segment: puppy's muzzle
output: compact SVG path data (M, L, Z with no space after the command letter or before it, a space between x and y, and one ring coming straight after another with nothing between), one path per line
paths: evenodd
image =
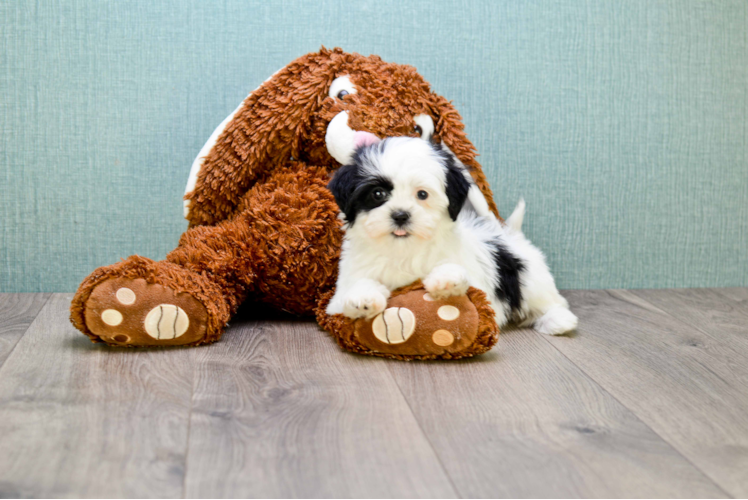
M406 211L396 211L392 212L391 217L394 222L398 227L402 227L407 224L410 218L410 213Z

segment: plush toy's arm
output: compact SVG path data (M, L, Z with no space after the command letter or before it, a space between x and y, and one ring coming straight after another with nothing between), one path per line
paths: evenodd
M184 213L191 226L214 224L225 219L233 213L243 194L263 175L281 160L298 156L301 133L315 109L321 105L325 89L332 77L334 61L331 51L323 51L301 57L279 71L246 98L242 104L216 129L200 152L192 167L184 199Z

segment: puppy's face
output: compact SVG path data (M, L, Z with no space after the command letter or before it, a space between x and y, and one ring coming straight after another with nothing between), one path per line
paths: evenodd
M388 239L406 241L410 238L431 239L438 229L453 223L465 202L470 186L460 166L456 164L452 155L427 141L421 139L400 137L392 138L357 149L351 163L339 168L329 186L344 216L349 228L362 228L356 232L374 240Z

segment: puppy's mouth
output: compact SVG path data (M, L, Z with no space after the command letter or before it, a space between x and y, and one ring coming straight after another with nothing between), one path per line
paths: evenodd
M406 230L402 228L398 228L392 232L393 236L395 236L395 238L405 238L411 235L410 234L407 230Z

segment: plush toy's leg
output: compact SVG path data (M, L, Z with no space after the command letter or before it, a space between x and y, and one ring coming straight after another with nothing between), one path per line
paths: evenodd
M156 262L134 255L121 263L97 269L81 284L71 306L71 319L74 325L95 341L102 341L114 345L136 346L153 345L195 345L218 340L231 316L239 306L256 276L257 254L250 249L258 244L258 231L249 231L253 214L246 211L234 218L214 226L203 226L190 229L183 234L178 247L168 255L165 261Z
M341 233L333 198L326 189L324 173L311 168L289 168L281 171L248 193L236 216L215 226L197 226L183 233L178 247L161 262L134 256L120 263L98 269L82 283L71 305L71 319L74 325L95 341L103 341L113 345L195 345L218 340L228 320L248 294L284 310L299 314L312 314L320 294L334 287Z
M95 342L103 341L111 345L128 346L161 345L196 345L217 340L230 316L230 306L219 286L206 277L169 262L164 261L158 262L138 256L132 256L125 261L97 269L82 282L71 304L71 322Z
M317 310L317 318L320 325L331 333L344 349L363 354L401 359L455 359L472 356L486 352L497 342L499 330L494 320L495 315L484 293L471 287L466 295L436 300L426 292L421 283L417 283L394 291L388 301L386 310L375 318L353 320L341 315L328 316L325 311L332 294L328 293L322 300Z

